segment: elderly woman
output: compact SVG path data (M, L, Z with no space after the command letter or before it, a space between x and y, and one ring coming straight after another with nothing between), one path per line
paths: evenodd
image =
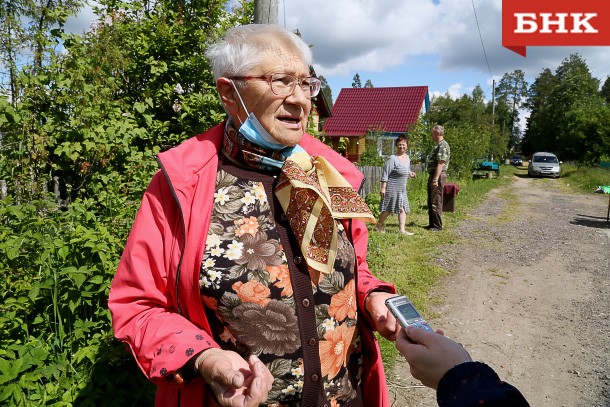
M128 344L143 372L157 385L156 406L195 406L219 404L223 406L298 405L388 406L388 395L379 350L372 329L395 341L396 323L385 307L385 299L394 295L394 286L377 280L368 270L366 255L368 236L364 221L375 221L356 191L364 176L349 162L304 131L313 99L320 91L320 81L309 74L312 57L310 49L299 37L277 25L250 25L231 28L222 41L208 49L207 56L213 65L218 92L229 119L157 157L160 169L146 191L111 288L109 302L116 337Z

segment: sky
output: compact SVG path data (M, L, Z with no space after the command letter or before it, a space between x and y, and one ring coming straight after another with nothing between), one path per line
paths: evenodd
M585 60L593 76L604 82L610 73L610 47L528 47L526 58L502 47L502 0L306 0L278 0L278 23L290 29L298 29L306 42L312 45L316 72L327 79L335 100L341 88L351 87L354 75L358 72L363 86L369 78L375 87L427 85L431 97L448 93L454 97L470 94L476 85L480 85L489 99L491 99L494 78L498 82L504 74L520 69L524 71L530 85L545 67L554 71L571 53L579 53Z
M431 97L448 94L455 98L470 93L477 84L482 87L489 101L492 97L493 79L497 84L504 74L521 68L525 73L530 85L545 67L554 70L573 53L579 53L585 60L593 76L604 82L610 73L610 47L528 47L526 58L502 47L501 0L278 0L278 23L292 30L298 29L303 39L313 47L316 74L326 77L335 101L341 88L350 88L356 72L360 75L362 86L369 78L374 87L412 86L428 86ZM76 32L86 29L95 17L90 10L84 10L77 20L71 20L70 27Z

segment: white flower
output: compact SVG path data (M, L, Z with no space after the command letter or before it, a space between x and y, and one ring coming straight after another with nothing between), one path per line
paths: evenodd
M202 285L206 287L206 288L211 286L211 283L206 276L202 275L201 279L200 280L200 286Z
M296 394L296 389L293 385L289 385L287 388L282 390L282 393L285 395L292 395Z
M180 83L179 83L175 86L174 91L175 93L179 95L181 95L185 92L184 91Z
M172 109L177 113L179 113L181 110L181 105L180 101L176 99L175 101L174 99L174 105L173 103Z
M220 188L214 195L214 201L215 203L219 203L220 205L224 205L229 198L227 188Z
M322 324L326 331L334 330L335 328L335 323L334 318L328 318L330 319L325 319Z
M267 202L267 196L266 194L263 186L261 182L255 189L255 196L258 201L262 204L268 203Z
M203 265L203 268L207 269L211 269L211 268L215 267L215 261L213 258L210 258L206 259ZM209 275L210 275L209 271L208 274Z
M104 24L108 26L112 26L113 24L113 20L112 16L108 15L106 15L104 19Z
M255 203L255 196L253 195L248 191L247 193L246 191L244 197L239 200L246 205L250 205Z
M208 249L217 246L219 246L221 242L219 235L215 234L209 234L206 241L206 248Z
M215 247L213 247L210 251L211 256L219 257L223 252L224 254L224 249L221 248L217 246Z
M225 257L230 260L234 260L238 259L242 257L243 245L243 243L233 240L231 244L228 245L228 249L225 254Z
M216 281L220 279L221 277L221 273L216 269L210 269L212 270L208 270L207 274L210 280L212 281Z
M292 376L299 377L303 376L303 372L301 367L299 365L299 367L291 369Z

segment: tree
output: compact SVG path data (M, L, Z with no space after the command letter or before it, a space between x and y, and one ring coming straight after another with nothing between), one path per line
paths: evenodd
M21 18L25 5L17 1L1 1L0 6L0 59L3 69L0 73L0 78L7 78L9 83L1 83L1 89L0 96L6 95L15 108L18 99L19 87L17 79L18 73L18 59L24 49L25 37L25 30L21 23ZM8 68L8 72L3 70Z
M566 114L565 122L567 127L565 132L570 134L570 137L561 139L560 150L563 157L570 159L578 159L580 162L593 165L599 163L601 158L607 156L610 149L610 110L601 96L595 96L577 101Z
M365 82L364 88L374 88L372 81L369 79L367 79L366 84Z
M321 91L324 95L325 98L329 105L329 108L333 109L332 108L333 105L332 90L325 77L321 75L320 74L319 78L321 82Z
M586 147L589 139L583 140L584 144L578 142L578 137L569 129L573 129L575 118L582 117L577 113L585 106L597 106L599 97L599 80L592 76L584 59L577 54L572 54L558 67L552 80L545 74L544 78L547 79L548 91L543 100L539 98L528 103L529 106L538 107L537 111L533 110L528 125L529 136L527 141L530 148L537 151L545 150L555 152L562 160L578 160L584 158L584 152L578 145ZM541 84L536 84L537 91Z
M427 152L431 147L430 131L433 124L442 124L445 128L445 136L451 147L451 156L450 171L457 176L469 174L472 168L472 161L477 158L492 156L499 157L506 155L508 143L508 136L500 132L497 128L492 126L491 115L489 111L490 106L486 106L481 86L476 86L471 95L466 95L454 100L448 94L433 99L429 110L424 116L424 122L430 126L424 131L419 127L416 140L421 145L422 151Z
M605 99L607 104L610 104L610 76L607 76L607 77L602 87L600 92L601 96Z
M549 68L545 68L538 76L528 90L528 95L525 107L531 111L530 115L527 120L526 131L522 141L522 153L526 155L530 155L537 151L546 151L551 150L555 142L556 132L556 125L551 118L550 95L556 83L556 78Z
M8 84L2 84L1 94L7 95L15 108L20 98L22 89L26 85L22 83L24 79L19 77L19 70L23 69L29 72L42 72L44 65L48 64L55 54L60 38L63 34L63 27L68 17L76 12L83 5L81 0L36 0L30 1L22 0L0 1L0 61L4 62L1 66L6 66L7 72L3 70L0 75L8 80Z
M150 387L123 346L113 339L106 303L107 291L140 199L156 168L154 154L224 119L209 66L203 55L205 46L231 26L251 21L250 2L239 2L237 13L225 10L224 2L168 0L119 2L104 0L96 11L99 19L91 31L81 36L46 32L50 42L39 41L41 53L32 46L32 60L21 66L13 56L19 55L14 21L8 31L7 4L18 5L17 1L0 2L1 49L3 61L13 60L12 71L20 88L13 95L0 95L0 127L2 155L0 162L0 179L9 180L9 198L0 202L0 238L1 251L0 268L6 272L0 305L14 303L0 332L3 364L20 367L3 382L2 404L27 405L32 399L59 405L151 405ZM60 177L70 201L59 208L46 200L45 190L51 177ZM60 35L66 52L55 54L49 44ZM45 24L36 27L53 32L55 26ZM37 14L58 11L38 7ZM11 17L25 15L11 9Z
M505 73L496 88L496 96L499 103L503 103L509 106L511 114L509 123L507 124L510 129L511 138L509 147L513 146L519 142L521 134L519 123L519 111L522 107L527 93L527 89L528 85L524 78L525 74L522 70L518 69L510 73Z
M353 78L352 87L353 88L361 88L362 86L360 77L358 73L357 72Z

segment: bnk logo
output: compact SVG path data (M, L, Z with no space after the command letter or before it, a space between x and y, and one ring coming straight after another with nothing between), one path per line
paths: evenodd
M571 46L610 45L610 1L605 0L503 0L502 7L502 46L526 57L526 46Z

